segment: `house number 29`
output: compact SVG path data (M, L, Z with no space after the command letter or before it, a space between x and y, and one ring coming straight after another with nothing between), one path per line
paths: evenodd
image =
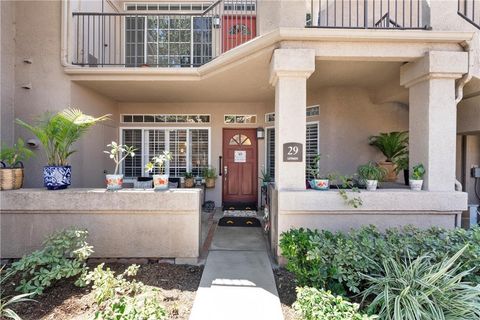
M303 145L300 143L290 142L292 143L287 143L283 144L283 162L302 162L303 160Z

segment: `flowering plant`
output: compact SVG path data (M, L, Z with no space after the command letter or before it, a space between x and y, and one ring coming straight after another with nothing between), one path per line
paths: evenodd
M145 166L146 172L152 172L156 167L158 170L158 174L164 174L164 170L165 162L169 161L173 158L172 157L171 153L167 151L163 151L162 153L158 155L153 157L150 162L148 162Z
M129 156L134 157L136 149L132 146L122 145L114 141L111 142L111 143L106 146L111 148L110 151L104 151L104 153L109 154L109 157L116 163L114 175L117 175L119 167L120 164Z

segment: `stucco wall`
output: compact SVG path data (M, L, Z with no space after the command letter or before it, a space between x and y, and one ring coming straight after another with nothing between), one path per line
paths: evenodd
M1 94L0 107L1 111L0 136L1 143L12 143L14 139L14 132L12 124L14 117L14 105L15 81L15 65L16 61L15 56L15 4L11 1L0 1L0 11L1 37L0 53L1 59L0 65L1 79Z
M480 133L480 95L475 97L469 98L464 100L458 105L457 112L457 125L459 134Z

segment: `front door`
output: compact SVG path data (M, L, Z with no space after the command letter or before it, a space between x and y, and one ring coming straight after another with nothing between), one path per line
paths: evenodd
M224 205L233 204L244 204L257 205L257 189L258 185L257 170L257 146L256 129L223 129L223 157L224 161L223 176L223 201Z

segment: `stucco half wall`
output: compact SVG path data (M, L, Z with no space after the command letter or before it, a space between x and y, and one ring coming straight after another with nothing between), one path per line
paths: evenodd
M17 258L38 249L47 236L56 231L71 228L87 229L89 233L88 243L94 246L93 257L112 258L155 258L159 257L191 259L193 263L199 255L200 243L201 189L179 189L157 192L150 190L141 190L127 189L115 192L110 192L103 189L70 189L59 191L49 191L42 189L21 189L13 191L4 191L0 192L1 206L1 258Z
M414 192L409 190L393 189L385 189L372 192L363 191L359 194L348 191L348 197L360 197L364 204L358 208L354 208L346 204L337 191L317 191L313 190L299 191L282 190L278 191L271 189L271 219L272 223L271 240L273 253L277 253L277 247L282 233L291 229L304 228L345 232L366 225L374 225L381 230L408 225L414 225L420 228L439 227L450 229L460 226L461 212L467 209L467 193L459 192Z

